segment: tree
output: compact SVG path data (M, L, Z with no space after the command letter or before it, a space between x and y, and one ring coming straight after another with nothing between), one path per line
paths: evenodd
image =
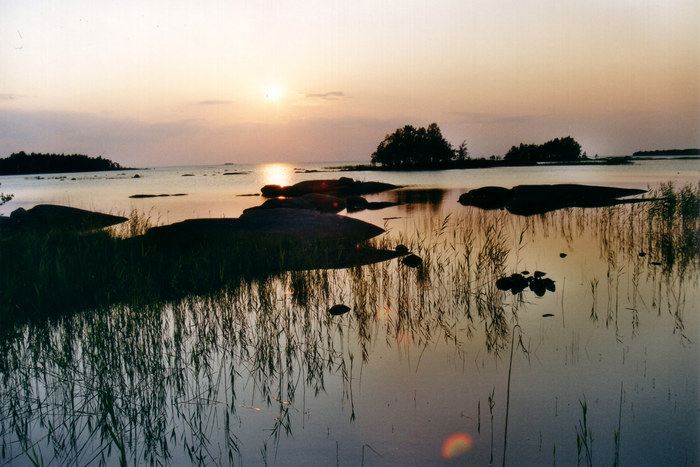
M469 154L466 141L462 141L459 146L455 153L456 160L459 161L463 161L469 159Z
M457 155L449 142L445 140L437 123L432 123L427 128L423 127L417 128L407 125L386 136L372 155L371 163L389 167L402 168L433 167L443 165L454 160ZM463 143L465 156L466 154L466 143Z
M513 145L505 156L505 160L510 161L528 162L549 161L575 161L584 158L581 153L581 145L570 136L562 138L556 138L541 145L531 144L521 144L517 147Z
M36 173L56 173L119 170L123 168L117 163L100 156L96 157L90 157L86 155L76 154L69 155L59 154L51 154L35 153L27 154L23 151L11 154L8 158L0 159L0 174L6 175Z

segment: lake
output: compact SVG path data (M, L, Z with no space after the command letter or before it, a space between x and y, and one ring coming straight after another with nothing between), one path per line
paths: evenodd
M377 247L391 249L402 243L423 260L419 268L408 267L398 259L347 268L279 272L263 276L224 278L225 286L149 299L148 291L69 313L57 308L50 318L33 319L3 333L0 348L0 463L14 465L61 464L398 465L699 465L700 401L698 206L683 204L693 192L697 203L700 166L697 160L650 160L622 166L557 166L416 172L327 172L323 163L175 167L116 172L0 177L0 191L16 195L0 212L52 203L148 219L152 225L206 217L235 217L264 200L257 194L263 185L345 176L358 180L391 182L403 188L366 198L402 203L389 208L349 214L387 230L371 242ZM459 195L475 187L575 183L647 189L655 200L600 208L568 208L530 217L458 204ZM496 283L513 275L550 280L546 289L503 290ZM338 317L327 312L336 303L351 309ZM172 195L133 199L136 194Z

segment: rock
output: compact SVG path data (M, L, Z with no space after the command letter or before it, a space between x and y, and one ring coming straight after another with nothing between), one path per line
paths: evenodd
M352 197L347 197L347 206L348 212L358 212L366 209L369 210L378 210L383 209L389 207L400 205L402 203L384 201L382 202L368 202L365 198L357 196Z
M332 243L355 243L367 240L381 234L384 230L370 223L348 217L306 209L290 208L249 209L237 219L193 219L169 225L151 228L146 235L150 237L181 242L221 240L233 241L237 239L256 239L262 236L269 240L306 243L322 241Z
M561 253L559 254L560 258L566 258L567 256L567 254L565 253Z
M555 185L519 185L509 190L501 187L485 187L472 190L460 196L459 201L462 205L474 206L484 209L506 208L511 213L526 216L545 213L551 211L571 207L602 207L625 203L641 202L646 200L640 199L634 199L622 200L621 198L645 193L645 190L571 184L559 184Z
M193 219L165 226L150 228L145 235L128 239L128 244L141 251L147 251L155 257L180 257L182 263L193 268L202 257L212 261L232 262L247 274L263 274L288 270L301 270L346 268L385 261L399 256L395 251L375 249L357 245L366 240L384 232L381 228L353 218L303 209L273 208L248 211L238 218L230 219Z
M409 252L408 248L404 245L402 244L400 244L395 247L395 252L399 255L407 255Z
M161 193L163 194L137 194L129 196L130 199L138 199L149 198L160 197L181 196L186 196L188 195L184 193L170 194Z
M537 271L535 272L534 276L525 277L529 273L524 270L522 274L515 273L509 276L499 278L496 282L496 287L500 290L507 291L511 291L513 295L519 294L528 287L538 296L543 296L546 291L555 292L555 282L548 278L543 278L544 273Z
M468 191L470 192L463 194L459 197L459 204L474 206L484 209L501 209L505 207L506 203L511 196L511 191L505 188L492 186L488 186Z
M532 278L527 278L520 274L517 273L510 276L511 286L511 292L515 295L523 291L527 287L529 283Z
M351 196L346 199L347 207L348 212L356 212L361 211L366 209L369 203L365 198L358 196Z
M337 180L330 179L322 180L313 180L303 181L290 186L270 185L266 185L261 189L262 195L269 198L282 196L289 197L296 197L311 193L317 193L331 195L341 197L358 196L368 194L379 193L397 188L397 186L390 184L378 182L366 182L354 181L352 178L342 177Z
M422 259L416 255L412 254L407 256L402 259L402 263L407 266L412 268L416 268L420 266L422 263Z
M546 313L541 316L543 317L553 317L554 315L550 313Z
M510 290L513 286L513 282L510 277L503 277L496 280L496 287L500 290L506 291Z
M135 174L132 178L137 179L142 177L138 174Z
M531 291L532 291L539 297L543 296L545 294L546 290L543 280L539 279L535 279L531 281L530 282L529 287Z
M97 229L125 222L128 218L57 205L41 204L27 210L19 208L12 212L9 219L2 224L3 230L9 230L26 228L43 229L61 228L78 231Z
M339 212L346 208L346 203L343 199L333 196L315 193L311 193L295 198L272 198L267 200L260 206L247 209L243 212L246 212L261 209L275 209L279 208L294 209L306 209L315 210L320 212L333 213Z
M18 208L10 214L10 218L15 219L19 219L24 218L28 215L26 210L25 209L20 207L21 208Z
M338 316L346 313L350 311L350 309L348 306L341 304L336 304L331 307L328 311L328 313L334 316Z
M555 286L554 281L548 278L543 278L545 279L542 279L544 285L547 290L551 292L555 292Z

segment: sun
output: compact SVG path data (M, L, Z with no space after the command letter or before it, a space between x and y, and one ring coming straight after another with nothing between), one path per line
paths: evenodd
M275 101L281 98L283 93L281 87L276 84L271 84L266 87L265 93L265 98L269 100Z

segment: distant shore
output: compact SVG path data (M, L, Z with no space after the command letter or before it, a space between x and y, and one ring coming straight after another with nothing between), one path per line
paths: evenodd
M620 157L610 157L595 159L586 159L574 161L543 162L521 161L509 161L501 159L470 159L462 161L452 161L447 163L436 165L416 165L404 167L389 167L378 165L365 164L336 166L329 166L325 168L340 171L380 171L397 172L451 170L515 167L556 166L601 165L613 165L632 164L636 158L631 156L622 156ZM638 160L649 159L645 157Z
M27 154L23 151L13 154L6 158L0 159L0 175L15 175L48 174L106 171L113 171L136 170L131 168L123 167L119 164L115 162L100 156L95 157L79 154L66 155L62 154L51 154L35 153Z

